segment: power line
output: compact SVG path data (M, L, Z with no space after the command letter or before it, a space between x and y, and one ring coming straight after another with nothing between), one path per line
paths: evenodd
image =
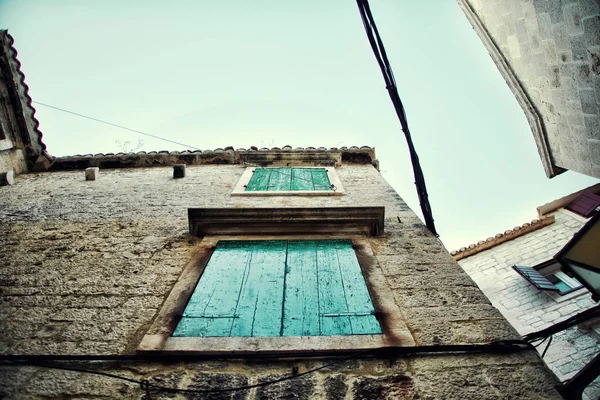
M57 361L119 361L134 361L143 359L139 355L131 356L124 355L114 356L68 356L64 357L44 355L39 356L33 355L12 356L8 355L0 355L0 361L8 361L7 366L34 366L44 368L56 369L98 375L137 384L149 395L152 390L173 393L193 393L204 394L243 391L255 388L269 386L280 382L297 379L303 376L311 374L356 357L360 355L389 356L429 354L458 353L474 354L479 353L494 353L507 354L531 349L532 345L522 340L501 340L484 344L446 345L380 348L361 350L345 356L337 358L331 362L300 373L295 372L289 375L276 379L253 384L227 388L209 389L187 389L163 386L152 382L147 379L139 380L115 374L99 371L58 364ZM39 362L47 360L54 363Z
M216 393L233 392L253 389L254 388L269 386L281 382L289 380L297 379L301 377L335 365L364 353L370 352L370 350L362 350L343 357L340 357L329 363L313 368L301 373L295 373L276 379L253 384L228 388L208 389L185 389L162 386L151 382L148 379L138 380L115 374L62 365L31 362L25 362L15 361L12 365L28 365L46 368L64 370L103 376L110 378L117 379L132 383L139 384L142 389L149 393L151 389L172 393L196 393L201 394Z
M425 179L422 171L417 153L411 137L404 107L400 98L391 66L387 57L383 43L378 31L367 0L357 0L357 3L367 36L378 64L384 77L385 84L398 118L408 146L412 164L418 196L425 223L428 229L437 237L439 236L436 230L426 188Z
M120 125L92 117L68 110L47 104L36 101L31 102L46 107L70 114L104 124L143 135L175 144L179 145L196 150L201 150L199 148L175 141L168 139L155 135L147 133Z

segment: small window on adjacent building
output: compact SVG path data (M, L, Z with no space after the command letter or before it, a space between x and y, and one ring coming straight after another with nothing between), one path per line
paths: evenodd
M281 240L219 241L172 335L176 337L254 337L277 336L316 336L381 334L382 330L375 316L374 308L351 240Z
M274 167L272 168L247 168L232 192L232 195L244 196L293 195L339 195L343 193L343 189L334 167Z
M524 266L512 266L515 270L536 288L542 290L556 292L560 295L564 295L570 293L583 287L581 283L569 273L561 270L560 264L556 260L552 259L532 267Z
M578 196L577 199L567 206L565 208L573 212L586 218L591 217L597 207L600 206L600 196L593 193L585 192Z
M568 272L558 271L545 277L558 289L560 295L571 292L582 287L582 284Z

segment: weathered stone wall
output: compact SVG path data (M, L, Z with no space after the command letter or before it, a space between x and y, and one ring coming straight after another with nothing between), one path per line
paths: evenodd
M101 170L97 181L85 181L83 171L37 173L18 176L14 186L0 187L0 331L0 354L106 355L132 355L193 252L198 239L188 235L187 207L256 207L386 206L385 234L381 237L368 239L417 345L471 344L518 337L514 331L372 165L345 165L336 169L346 192L345 196L307 197L233 197L229 195L244 168L233 165L200 165L187 168L185 179L172 179L171 167ZM457 354L372 357L353 354L350 359L304 377L248 391L214 394L207 398L247 399L274 398L440 399L557 398L551 375L532 350L513 354ZM328 363L329 357L291 360L200 361L80 363L76 367L100 370L180 388L220 388L261 382ZM105 377L41 368L0 365L0 398L139 398L145 393L136 385Z
M556 299L535 288L512 269L512 265L533 266L552 258L572 237L585 224L585 219L563 209L554 213L555 223L459 261L459 263L474 280L493 304L522 335L543 329L595 305L588 291L583 289L575 294L566 295ZM555 334L546 354L544 360L561 381L565 381L574 375L599 352L600 334L600 324L590 327L577 327ZM597 386L587 391L588 399L596 399L600 394L600 381ZM538 351L543 352L545 345L541 345Z
M541 116L540 126L529 117L535 136L545 135L546 139L536 137L540 154L544 158L542 141L547 140L554 165L600 178L600 6L598 0L458 0L480 36L490 36L493 43L485 43L512 90L517 96L526 114L536 113ZM498 49L501 54L498 58L490 46ZM526 99L520 98L519 90L524 90ZM509 77L513 73L519 82L513 82ZM483 29L478 28L476 19L482 22ZM470 9L476 14L470 16ZM534 107L527 106L530 101ZM505 68L504 60L509 64Z

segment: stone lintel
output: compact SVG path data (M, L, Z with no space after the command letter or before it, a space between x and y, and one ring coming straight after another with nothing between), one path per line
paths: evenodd
M218 235L281 234L322 234L326 233L337 234L351 234L373 236L378 236L383 233L384 219L384 207L338 207L334 208L188 208L189 230L193 236Z

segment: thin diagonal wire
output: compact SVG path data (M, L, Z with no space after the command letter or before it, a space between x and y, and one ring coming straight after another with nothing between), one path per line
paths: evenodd
M134 129L123 126L99 119L75 112L54 106L36 101L31 102L46 107L70 114L97 122L129 131L143 135L175 144L196 150L201 150L199 148L182 143L144 132Z

